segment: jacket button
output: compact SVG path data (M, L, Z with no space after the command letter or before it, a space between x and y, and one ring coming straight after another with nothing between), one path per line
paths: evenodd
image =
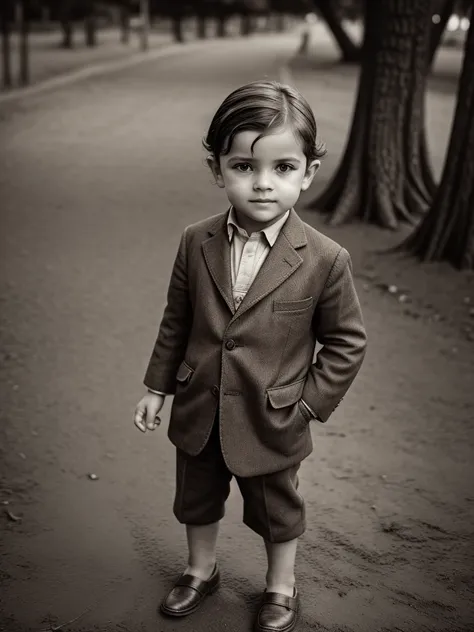
M213 386L211 390L212 390L212 394L217 397L219 394L219 387L217 386Z
M232 350L234 349L236 345L234 340L230 339L226 341L225 346L227 350Z

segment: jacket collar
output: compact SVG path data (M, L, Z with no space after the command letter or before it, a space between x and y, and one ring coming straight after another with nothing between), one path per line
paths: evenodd
M284 223L277 237L279 237L280 233L284 233L290 244L295 248L299 248L305 246L307 243L306 235L303 222L297 214L294 209L290 209L288 218ZM226 229L232 208L231 206L227 212L218 216L213 224L209 227L208 231L211 236Z
M270 247L273 246L282 228L289 216L290 212L289 209L283 216L270 226L268 226L260 231L265 237ZM235 231L238 231L241 236L245 238L249 237L244 229L240 226L233 206L230 207L227 218L227 230L230 243L231 242Z

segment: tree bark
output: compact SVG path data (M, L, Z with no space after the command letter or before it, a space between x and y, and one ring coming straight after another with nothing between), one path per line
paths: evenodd
M359 46L355 44L344 29L338 16L334 8L334 4L333 0L314 0L316 6L322 18L331 32L342 54L342 61L346 63L358 63L361 58L361 50Z
M343 158L332 181L326 189L309 207L330 213L329 222L335 225L358 219L368 223L375 223L387 228L396 229L400 220L414 223L417 216L427 210L432 199L431 188L433 181L428 161L424 133L424 98L428 61L431 8L431 0L366 0L366 22L363 49L363 57L357 97L350 131Z
M449 146L440 185L429 213L400 248L408 251L423 261L446 261L460 269L474 269L474 28L472 20L466 41L464 60L459 84L456 111L453 122Z

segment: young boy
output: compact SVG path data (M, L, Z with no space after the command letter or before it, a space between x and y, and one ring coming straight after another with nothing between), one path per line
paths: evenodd
M258 632L288 632L295 628L299 601L294 572L298 537L305 531L304 501L297 489L299 464L312 452L310 421L326 422L358 373L365 353L366 336L347 251L302 221L293 209L300 194L310 186L325 151L316 140L316 124L309 104L294 88L269 81L258 81L239 88L226 98L213 118L204 144L209 153L207 161L218 186L225 189L231 209L187 227L182 236L169 287L166 308L144 381L149 391L137 405L134 422L142 432L156 428L165 394L174 394L168 436L177 449L177 476L174 512L179 522L185 524L189 550L188 566L161 605L162 614L179 617L192 613L219 584L220 578L216 558L216 540L232 476L236 477L244 502L244 523L264 539L268 561L265 590L254 628ZM316 340L323 345L313 364Z

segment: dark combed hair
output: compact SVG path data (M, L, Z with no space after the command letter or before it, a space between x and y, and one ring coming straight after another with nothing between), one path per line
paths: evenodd
M302 142L302 148L308 162L323 157L326 153L325 144L317 141L317 128L315 118L311 108L305 98L293 87L274 81L261 80L247 84L233 91L222 103L213 117L207 134L203 141L204 148L217 158L229 152L235 135L241 132L250 130L261 132L252 145L252 151L255 143L262 137L283 126L290 125Z

